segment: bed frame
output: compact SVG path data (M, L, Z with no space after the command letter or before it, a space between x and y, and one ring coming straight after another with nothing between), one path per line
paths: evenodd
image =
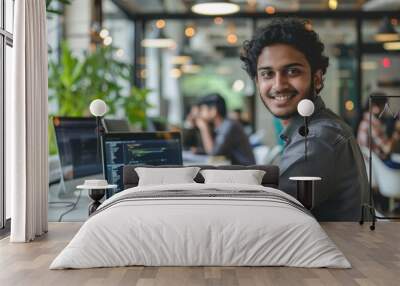
M278 188L279 184L279 167L274 165L255 165L251 166L229 165L222 166L202 165L193 165L201 168L202 170L207 169L232 170L243 170L254 169L267 171L262 180L262 185L268 187ZM186 167L188 166L174 165L153 166L135 165L126 165L123 169L123 179L124 189L135 187L138 185L139 178L135 170L136 167L154 167L158 168L177 167ZM204 179L200 173L193 179L198 183L204 183Z

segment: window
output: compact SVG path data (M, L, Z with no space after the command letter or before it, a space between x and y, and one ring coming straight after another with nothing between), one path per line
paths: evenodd
M4 175L5 168L4 167L4 156L5 152L4 148L5 144L4 145L5 138L4 131L5 123L4 125L5 100L11 91L11 87L10 83L11 79L12 59L11 54L12 52L13 40L14 0L0 0L0 228L4 228L6 220L10 217L10 210L9 203L10 194L5 192L4 183L5 176Z
M13 33L13 23L14 17L13 19L14 11L14 0L5 0L5 5L4 9L5 13L5 30L11 33Z

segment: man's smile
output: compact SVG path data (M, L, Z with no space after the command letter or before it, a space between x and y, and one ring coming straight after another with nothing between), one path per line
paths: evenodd
M288 102L298 94L296 91L291 91L293 92L277 93L271 93L267 94L267 96L269 99L273 99L276 102L280 104L284 104Z

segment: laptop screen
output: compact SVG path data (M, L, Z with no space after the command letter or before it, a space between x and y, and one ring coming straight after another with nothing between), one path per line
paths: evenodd
M70 117L53 117L53 121L59 155L63 173L64 180L68 180L85 177L96 174L101 174L102 169L101 158L97 148L100 148L100 141L97 147L96 118Z
M122 174L124 165L182 165L182 155L181 136L179 132L142 132L140 133L114 133L106 134L102 137L103 155L103 169L105 177L109 184L115 184L118 186L116 192L123 191L123 181Z

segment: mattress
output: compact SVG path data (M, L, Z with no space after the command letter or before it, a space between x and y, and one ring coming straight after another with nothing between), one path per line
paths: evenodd
M254 185L224 184L193 184L184 184L145 186L131 188L117 194L105 201L99 208L82 226L75 236L50 265L50 269L109 267L140 265L149 266L276 266L311 267L350 268L350 264L343 254L330 239L312 215L294 198L277 189Z

